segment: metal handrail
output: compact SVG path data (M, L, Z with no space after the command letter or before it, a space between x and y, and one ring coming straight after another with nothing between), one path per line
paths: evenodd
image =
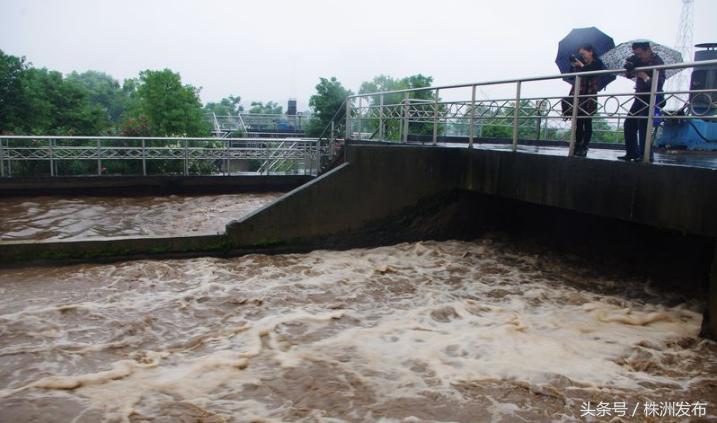
M319 141L323 140L326 133L333 125L342 109L347 108L348 102L356 98L373 97L382 97L386 95L437 90L435 91L458 88L473 88L472 101L466 101L465 104L475 104L475 94L476 87L485 86L551 80L578 77L586 77L598 75L619 74L624 73L625 69L605 69L605 70L548 75L533 77L456 84L386 91L381 91L351 95L346 97L319 136ZM717 65L717 60L708 60L706 61L679 63L664 65L637 67L634 71L662 70L700 67ZM393 106L405 106L404 102L399 103L374 105L365 106L380 109ZM346 138L349 138L350 115L346 112ZM629 93L612 93L611 96L634 95L633 91ZM523 100L542 100L546 97L530 97ZM694 91L678 91L670 94L686 94ZM438 105L448 104L451 102L433 102ZM423 104L431 104L432 100L424 100ZM694 93L711 92L710 90L701 90ZM548 97L554 99L561 99L565 96ZM579 92L576 98L585 98ZM405 98L406 103L416 99ZM501 98L493 101L503 101ZM576 119L583 118L576 115ZM382 128L378 128L380 133Z
M1 139L28 139L47 140L51 139L55 140L62 139L85 140L153 140L167 141L176 140L201 141L209 141L213 142L220 141L264 141L281 142L275 138L261 137L236 137L219 139L215 137L147 137L141 136L137 137L117 136L87 136L43 135L39 136L29 135L0 135ZM307 137L288 137L292 140L301 141L315 141L319 138Z
M571 114L566 116L563 107L565 95L542 97L520 95L524 84L533 81L540 81L572 79L571 83L578 87L582 78L611 74L623 74L626 69L610 69L586 72L577 72L533 77L405 89L356 94L347 97L345 104L347 110L345 139L350 139L354 134L354 125L358 124L358 139L362 138L364 121L378 121L379 138L384 139L383 129L387 121L397 121L399 142L408 143L409 123L421 123L424 136L432 123L433 131L432 141L436 145L439 124L465 125L464 121L470 121L468 128L468 146L472 149L475 136L475 124L480 120L481 129L486 120L501 121L512 128L512 150L516 152L522 128L536 119L539 136L542 120L546 122L546 133L551 129L547 123L557 119L570 121L569 146L568 155L573 156L575 149L577 122L586 119L593 119L593 112L588 113L584 107L585 99L594 98L599 118L617 120L617 128L628 119L647 120L650 129L654 124L660 125L662 121L698 119L717 119L709 110L717 109L717 89L657 91L660 73L668 70L709 67L717 66L717 60L639 67L634 72L643 71L652 75L650 90L644 92L588 94L580 94L580 90L573 90L568 105ZM476 100L476 91L479 86L514 84L515 96L498 99ZM471 99L454 101L440 100L439 93L456 88L472 88ZM688 115L664 114L662 99L683 102ZM643 162L650 162L654 132L650 130L644 140ZM629 110L632 99L643 102L639 105L644 116ZM431 98L412 98L411 93L431 93ZM526 101L534 102L527 111L522 110ZM389 104L384 103L386 96L393 96ZM553 133L565 133L552 127ZM609 102L614 111L607 112ZM598 105L599 100L604 100L604 105ZM694 97L701 100L692 102ZM661 112L658 122L657 112ZM707 112L698 112L706 108Z
M103 163L121 161L141 163L141 175L147 175L147 163L151 161L166 160L183 162L183 174L189 174L190 165L203 162L213 163L209 166L196 167L196 169L213 169L211 173L220 168L219 162L224 163L224 169L220 172L227 174L232 161L260 160L259 171L269 173L275 168L270 165L278 160L284 163L295 162L294 171L306 174L316 174L318 170L316 151L319 141L315 138L293 138L281 139L261 137L231 138L201 137L133 137L111 136L67 136L0 135L0 177L13 176L13 165L26 162L49 162L49 176L57 176L58 163L96 161L96 175L103 175ZM76 145L80 142L87 145Z
M546 75L542 76L499 80L457 84L406 89L376 92L359 94L354 94L346 98L353 98L393 94L411 92L464 88L475 86L481 86L507 84L519 82L529 82L558 79L569 78L580 76L590 76L625 73L625 69L607 69L605 70ZM708 61L690 62L684 62L675 64L640 67L635 68L634 71L665 70L682 68L686 69L691 68L717 65L717 60L706 60Z

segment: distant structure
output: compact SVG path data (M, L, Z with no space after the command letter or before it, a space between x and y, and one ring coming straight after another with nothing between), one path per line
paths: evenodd
M295 98L291 98L288 100L287 115L291 116L295 116L297 113L297 101Z
M217 137L224 138L237 136L260 137L284 137L288 136L299 137L305 136L305 130L312 117L311 112L298 112L296 98L289 98L287 105L287 110L285 114L241 113L234 115L218 115L211 113L206 114L205 118L213 126L212 134Z
M682 8L676 36L675 49L681 53L684 61L692 61L694 53L693 46L693 33L694 21L693 16L694 0L682 0ZM684 70L671 78L668 82L669 90L679 91L689 89L688 84L689 76ZM674 108L678 108L682 106L687 99L685 95L678 95L682 101L675 99L671 99L670 104Z

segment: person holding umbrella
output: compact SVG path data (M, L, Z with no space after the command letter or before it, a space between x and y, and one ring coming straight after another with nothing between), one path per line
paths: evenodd
M605 68L600 58L605 53L615 47L613 39L595 27L573 28L559 43L555 63L563 74L579 72L586 72ZM580 98L576 126L576 147L574 151L574 155L585 157L592 134L592 116L597 112L597 102L595 97ZM611 73L598 76L582 76L578 94L582 96L594 95L617 78ZM564 116L571 116L575 82L575 75L562 78L571 85L571 97L565 97L561 103Z
M649 108L652 72L634 71L639 67L679 63L683 62L681 53L668 47L648 40L640 39L622 43L606 53L601 57L609 69L625 68L626 72L622 75L627 78L635 80L635 93L632 104L624 124L624 130L626 154L618 159L629 161L639 161L644 154L648 125ZM664 106L662 93L664 81L680 72L683 69L675 68L660 70L657 82L656 105L656 113ZM652 160L652 151L649 159Z
M588 150L588 146L592 136L592 117L595 113L597 109L597 102L596 98L591 96L596 95L600 88L600 82L601 76L586 76L580 78L579 96L589 96L578 101L579 107L577 113L578 117L576 121L576 135L574 155L580 157L586 157ZM578 56L570 56L571 66L573 72L587 72L604 70L605 66L596 54L592 44L585 44L578 49ZM575 85L573 80L573 86L570 92L571 98L575 93Z
M639 71L635 72L635 68L647 66L655 66L664 64L663 59L652 50L649 41L637 41L632 43L633 56L627 58L625 62L626 76L630 78L635 78L635 96L624 125L624 134L626 149L626 154L618 158L627 161L639 161L644 153L648 124L651 83L651 77L646 71ZM660 71L657 86L657 91L662 92L665 79L665 73ZM650 157L650 162L654 158Z

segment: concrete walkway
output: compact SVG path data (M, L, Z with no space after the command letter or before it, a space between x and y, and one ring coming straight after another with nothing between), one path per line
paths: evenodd
M717 169L717 152L677 150L667 150L657 151L656 149L654 163L664 165L674 165L714 169ZM536 154L556 156L568 156L568 148L560 146L550 146L518 145L518 152ZM625 154L624 149L590 148L587 158L592 159L619 161L616 158ZM488 150L509 151L513 148L510 144L495 143L474 143L474 149ZM445 147L468 148L468 143L437 143L438 146ZM414 143L417 145L431 145L427 143Z

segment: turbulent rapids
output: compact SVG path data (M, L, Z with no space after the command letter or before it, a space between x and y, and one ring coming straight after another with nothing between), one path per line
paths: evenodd
M547 421L579 419L582 402L704 401L713 404L717 401L717 348L713 342L698 338L702 304L654 289L645 281L598 274L576 258L526 247L489 235L474 242L459 241L407 243L378 248L272 256L252 255L229 259L211 258L0 270L0 421L219 422L275 421L330 422L398 422Z

